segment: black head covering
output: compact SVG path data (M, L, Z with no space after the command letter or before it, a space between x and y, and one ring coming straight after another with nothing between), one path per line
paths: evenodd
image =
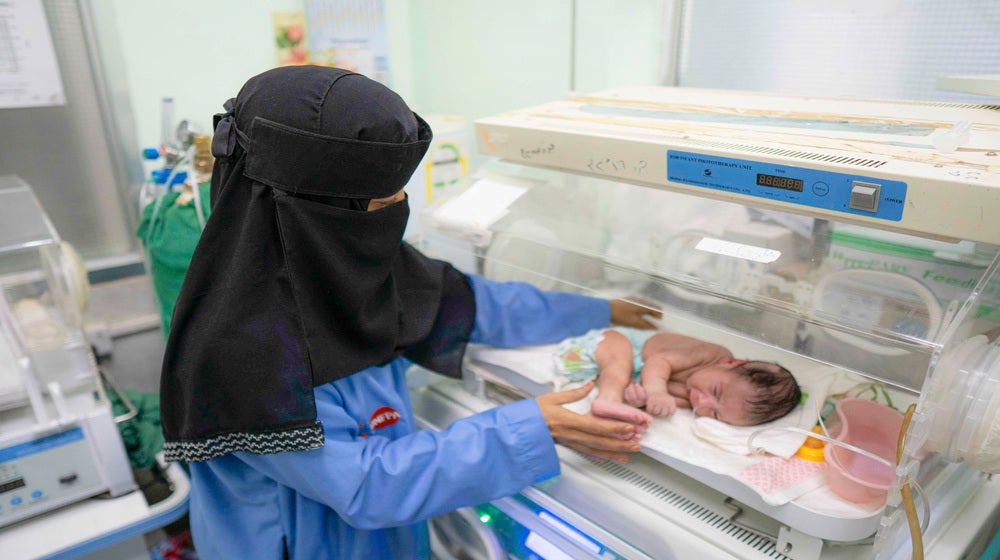
M328 67L299 66L274 69L250 79L217 119L212 151L216 158L211 191L212 212L193 257L173 314L161 379L161 411L167 460L202 461L241 449L262 454L323 446L323 428L317 420L312 388L402 356L447 375L457 376L476 311L467 278L448 264L429 259L401 240L409 212L406 201L366 213L368 199L391 197L403 188L429 146L431 128L388 88L361 75Z

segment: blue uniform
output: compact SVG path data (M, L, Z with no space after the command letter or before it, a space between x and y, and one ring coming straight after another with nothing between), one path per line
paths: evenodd
M324 427L325 447L260 456L242 451L191 465L191 524L196 548L202 558L271 559L297 559L417 559L430 557L426 519L459 508L510 495L531 484L558 475L559 465L552 438L533 398L508 404L459 420L441 432L417 431L404 375L412 363L400 357L385 366L371 368L314 389L318 419ZM470 341L501 346L515 346L552 343L610 323L610 306L606 300L572 294L541 291L525 283L498 283L470 275L478 311Z

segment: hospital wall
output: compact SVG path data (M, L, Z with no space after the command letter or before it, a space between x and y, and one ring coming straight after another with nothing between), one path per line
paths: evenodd
M654 84L660 81L665 0L504 0L384 0L392 86L421 114L461 115L470 126L474 118L567 96L571 91L588 92L624 84ZM113 18L117 23L139 143L143 146L158 145L161 133L161 98L173 97L176 119L187 119L207 128L225 100L235 95L247 78L277 65L271 29L272 12L305 11L303 0L173 0L169 2L114 0L92 2L97 17Z
M99 0L91 2L97 18L109 18L115 21L125 67L126 86L129 91L140 147L159 145L161 136L161 104L164 97L174 98L176 120L187 119L209 130L213 113L221 112L223 102L236 94L246 79L275 65L276 57L272 37L271 12L302 10L302 0L183 0L169 1Z

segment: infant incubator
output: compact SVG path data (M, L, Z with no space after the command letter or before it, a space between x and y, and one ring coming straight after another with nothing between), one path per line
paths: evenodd
M86 271L76 251L59 237L30 186L15 175L0 175L0 529L100 494L117 497L137 488L116 423L135 414L114 415L82 327L89 291Z
M475 129L480 152L491 157L461 195L424 211L423 250L494 279L528 281L542 288L624 298L664 311L660 328L725 345L735 356L776 361L793 372L804 392L802 404L784 419L751 428L729 426L682 411L656 421L642 438L643 453L627 464L600 462L561 448L563 475L487 508L544 509L597 545L556 544L568 557L703 558L963 558L980 553L1000 522L1000 489L988 475L1000 471L1000 214L1000 117L995 106L812 98L722 91L642 87L606 91L481 119ZM497 403L566 387L549 347L508 349L470 348L462 383L431 378L413 388L417 416L430 429ZM958 144L936 141L959 127L966 133Z

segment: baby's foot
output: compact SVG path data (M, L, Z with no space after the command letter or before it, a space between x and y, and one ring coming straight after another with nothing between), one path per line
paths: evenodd
M649 415L635 408L620 402L599 398L594 400L591 406L591 413L595 417L622 421L630 423L636 426L636 434L641 434L647 429L652 419Z

